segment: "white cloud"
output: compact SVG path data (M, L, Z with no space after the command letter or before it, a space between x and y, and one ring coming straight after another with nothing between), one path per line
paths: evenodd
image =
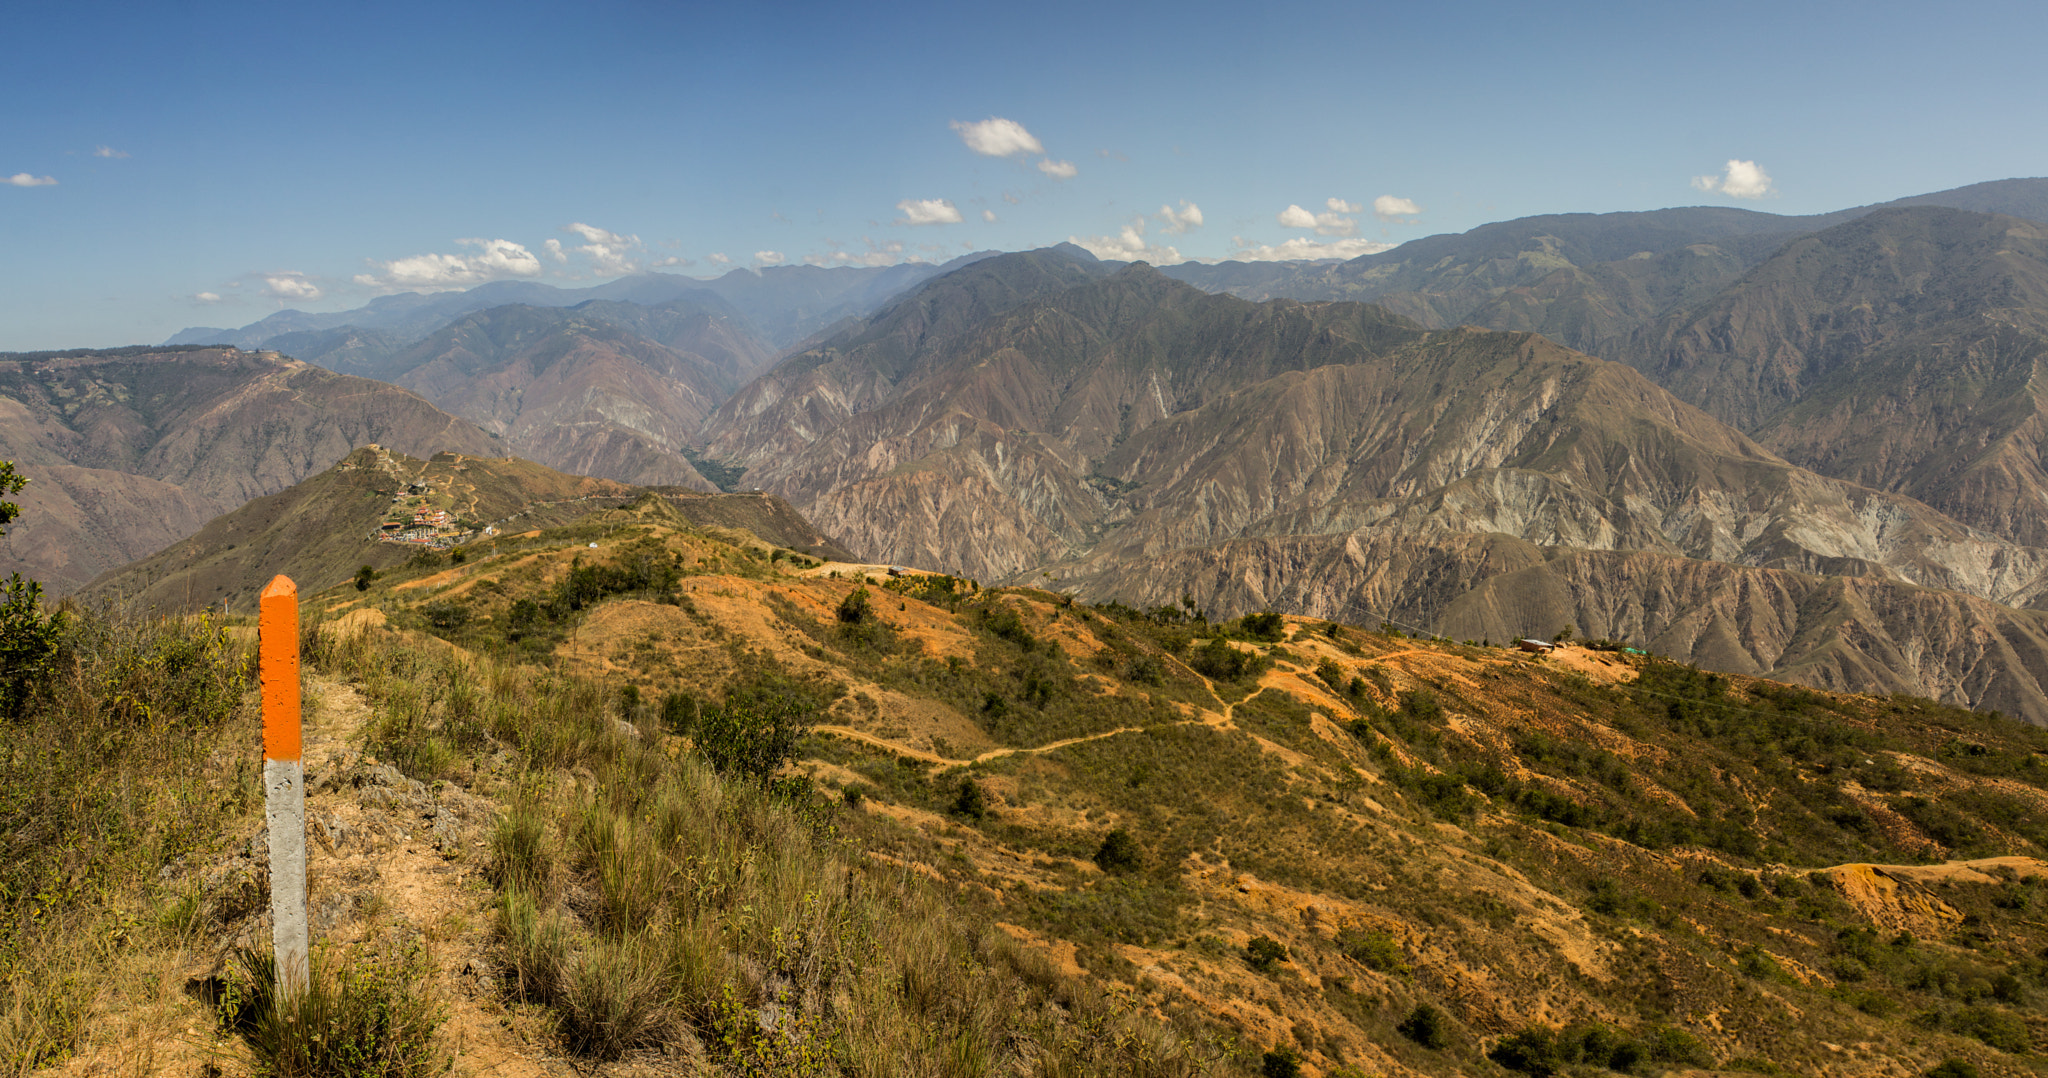
M1043 173L1058 180L1069 180L1078 174L1078 168L1069 161L1064 160L1056 161L1046 158L1039 161L1036 167Z
M129 158L130 154L124 151L118 150L106 145L101 145L92 150L92 156L100 158L119 159Z
M1241 261L1349 259L1390 249L1396 244L1356 238L1343 239L1321 243L1302 236L1290 239L1278 245L1261 245L1240 236L1231 238L1234 248L1229 257Z
M508 240L469 238L456 240L458 244L476 249L474 253L456 254L427 254L383 262L371 262L376 272L354 276L356 284L396 291L431 291L464 288L489 281L509 278L538 276L542 269L539 260L522 245ZM550 258L560 255L558 243L549 249Z
M994 223L999 219L993 210L985 209L981 211L981 215L985 222Z
M780 252L769 250L755 252L753 257L757 264L765 266L772 266L781 264L786 261L785 255Z
M221 302L222 297L216 293L208 291L203 291L196 294L193 298L198 302L211 304Z
M694 260L680 256L667 256L650 263L650 266L655 268L678 267L683 267L694 265Z
M1381 195L1374 200L1373 207L1374 213L1380 220L1390 222L1417 218L1423 210L1411 199L1389 195Z
M1278 223L1284 227L1306 229L1315 227L1316 219L1314 214L1298 205L1291 204L1277 215Z
M1045 151L1039 140L1020 124L1011 120L993 117L984 121L973 123L954 121L949 125L961 138L964 144L975 153L988 156L1005 157L1020 154L1041 154Z
M20 187L52 186L58 183L52 176L47 175L38 177L26 172L21 172L8 177L0 178L0 183Z
M896 208L904 215L895 220L897 225L916 226L959 223L964 219L951 200L939 199L906 199L896 204Z
M1183 233L1203 225L1204 218L1198 205L1182 199L1179 209L1164 205L1156 216L1163 224L1163 231L1169 233Z
M543 243L543 253L550 260L559 264L567 264L568 257L560 241L550 237Z
M1721 176L1698 176L1693 178L1692 185L1703 192L1718 192L1739 199L1760 199L1778 194L1772 180L1765 170L1754 161L1729 159Z
M717 265L729 265L732 261L730 257L721 252L713 252L706 256L708 262Z
M1016 194L1012 192L1004 191L1001 196L1006 203L1014 205L1021 204L1023 200L1022 196Z
M1172 265L1188 260L1172 246L1149 244L1145 237L1146 219L1138 216L1116 236L1078 237L1070 236L1068 241L1087 250L1098 258L1123 261L1145 261L1155 265Z
M574 249L589 258L591 275L601 277L615 277L639 272L642 267L636 255L644 251L644 246L637 235L620 234L580 222L562 226L561 231L579 236L586 242Z
M265 290L272 296L282 300L314 301L320 299L324 293L321 288L302 273L293 270L263 275Z
M560 231L576 234L589 243L611 246L627 246L640 243L636 236L629 236L616 233L580 222L576 222L562 227Z
M1360 208L1341 199L1333 198L1326 200L1327 212L1313 213L1296 204L1291 204L1277 215L1277 220L1282 226L1290 228L1313 229L1320 234L1334 236L1349 236L1357 231L1356 220L1346 214L1358 212Z

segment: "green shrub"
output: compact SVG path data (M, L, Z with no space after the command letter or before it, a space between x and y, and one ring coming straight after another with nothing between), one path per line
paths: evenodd
M696 748L716 772L767 786L781 767L794 755L797 741L814 723L819 706L809 694L780 674L770 674L733 687L722 705L705 710L698 722L695 737Z
M1980 1006L1970 1006L1957 1011L1950 1020L1950 1026L1957 1033L1975 1038L1994 1048L2007 1052L2024 1052L2029 1048L2031 1038L2026 1023L2016 1016L2006 1011Z
M1113 875L1131 873L1142 866L1142 851L1136 839L1125 829L1117 828L1106 834L1094 857L1094 862L1104 872Z
M1439 1009L1426 1002L1419 1003L1403 1021L1396 1027L1398 1032L1420 1046L1434 1050L1441 1050L1449 1045L1449 1036L1447 1019Z
M1336 942L1340 951L1353 960L1370 969L1383 973L1398 974L1408 972L1410 967L1406 962L1404 950L1391 934L1383 931L1370 931L1355 927L1347 927L1338 933Z
M1274 612L1266 611L1247 615L1240 619L1240 627L1245 634L1253 639L1268 642L1279 642L1285 637L1286 625L1283 616Z
M451 1061L434 1050L432 1039L445 1014L431 990L432 967L423 950L417 946L394 952L350 952L316 955L306 990L291 998L278 994L273 957L244 950L219 1008L223 1023L243 1034L255 1057L257 1074L279 1078L428 1078L446 1071Z
M839 604L836 611L839 622L858 626L872 617L872 608L868 590L864 585L855 587Z
M978 820L985 819L989 814L989 802L984 788L972 778L964 778L960 784L952 808L955 814Z
M1301 1072L1299 1055L1293 1048L1286 1046L1279 1046L1263 1054L1261 1065L1261 1078L1299 1078Z
M1540 1078L1550 1078L1558 1073L1563 1064L1553 1031L1546 1027L1530 1026L1499 1041L1488 1054L1488 1058L1510 1070Z
M1261 972L1270 972L1274 965L1289 960L1288 948L1269 937L1261 935L1250 939L1245 948L1245 958L1250 965Z
M1191 654L1188 664L1197 672L1214 680L1233 681L1256 676L1270 667L1271 661L1265 656L1233 647L1224 637L1213 637Z

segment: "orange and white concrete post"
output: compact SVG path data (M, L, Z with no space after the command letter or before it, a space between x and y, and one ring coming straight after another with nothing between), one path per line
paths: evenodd
M306 883L306 841L297 588L289 578L279 575L261 592L259 619L259 678L263 703L266 795L275 966L279 998L296 997L306 990L310 970Z

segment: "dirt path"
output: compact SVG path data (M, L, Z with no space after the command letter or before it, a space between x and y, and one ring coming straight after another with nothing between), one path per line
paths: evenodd
M1220 711L1199 710L1196 717L1177 722L1148 727L1122 727L1102 732L1059 740L1035 747L1002 747L983 752L969 759L950 758L854 728L840 725L820 725L812 727L813 732L843 737L932 765L933 773L951 768L964 767L1014 755L1034 755L1052 752L1074 745L1147 730L1199 724L1222 730L1237 730L1234 720L1235 708L1256 698L1274 686L1262 683L1259 688L1235 704L1225 704L1209 679L1191 670L1192 675L1202 680ZM1278 749L1262 739L1256 739L1265 748Z

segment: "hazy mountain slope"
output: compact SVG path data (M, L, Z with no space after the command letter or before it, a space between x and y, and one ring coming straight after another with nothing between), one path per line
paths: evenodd
M9 498L23 513L0 542L0 576L16 572L41 582L52 597L70 594L107 569L148 556L195 532L220 511L218 503L174 484L116 470L45 464L19 468L31 481L23 491Z
M592 287L567 289L532 281L494 281L465 290L423 294L410 292L377 297L362 307L336 312L281 311L241 328L191 327L174 334L165 344L225 344L247 349L268 348L294 354L291 346L317 347L323 334L340 331L360 337L384 337L401 346L417 341L465 315L499 306L572 307L595 300L653 307L685 299L700 304L729 304L771 348L783 348L838 320L866 315L896 295L937 274L984 256L985 252L963 256L941 265L919 262L882 267L838 266L790 266L732 270L715 280L652 272L635 274Z
M1829 475L1915 496L1960 519L2021 542L2038 543L2048 536L2048 473L2043 466L2043 391L2034 384L2048 350L2048 225L1933 207L1875 212L1839 227L1797 239L1710 302L1671 316L1631 358L1672 391L1746 430L1790 459Z
M498 280L465 290L424 294L411 292L375 297L362 307L346 311L314 313L286 309L238 329L191 327L171 336L165 344L224 344L250 350L261 348L284 349L268 342L281 335L349 329L359 332L376 330L403 342L415 341L463 314L505 304L568 305L590 297L535 282Z
M849 417L894 396L898 383L940 362L963 335L978 331L983 320L1036 298L1055 294L1114 269L1075 246L1063 244L1059 247L980 260L937 278L862 324L831 338L826 344L788 358L722 403L706 428L707 454L751 468L787 457L829 433Z
M1460 324L1539 332L1564 345L1608 359L1633 359L1623 354L1637 329L1678 305L1702 301L1800 234L1826 229L1880 211L1908 206L1940 206L2048 221L2048 179L2015 179L1985 183L1809 217L1791 217L1723 207L1688 207L1624 213L1545 215L1487 224L1463 233L1429 237L1343 263L1307 265L1287 272L1250 268L1225 272L1219 267L1171 267L1166 272L1212 290L1222 289L1250 299L1360 300L1376 302L1434 329Z
M666 346L577 311L507 306L468 315L417 344L396 360L399 383L502 436L507 448L562 470L645 484L672 484L714 489L680 453L701 426L720 396L720 387L736 379L734 365L753 355L744 348L720 350L720 361ZM719 336L717 321L701 314L682 319L695 324L697 337Z
M15 357L0 363L0 459L14 460L31 480L30 512L10 530L2 569L38 577L61 595L106 570L161 548L221 512L314 475L361 443L380 441L403 451L488 453L496 443L484 432L398 387L341 375L272 354L203 350L160 353Z

